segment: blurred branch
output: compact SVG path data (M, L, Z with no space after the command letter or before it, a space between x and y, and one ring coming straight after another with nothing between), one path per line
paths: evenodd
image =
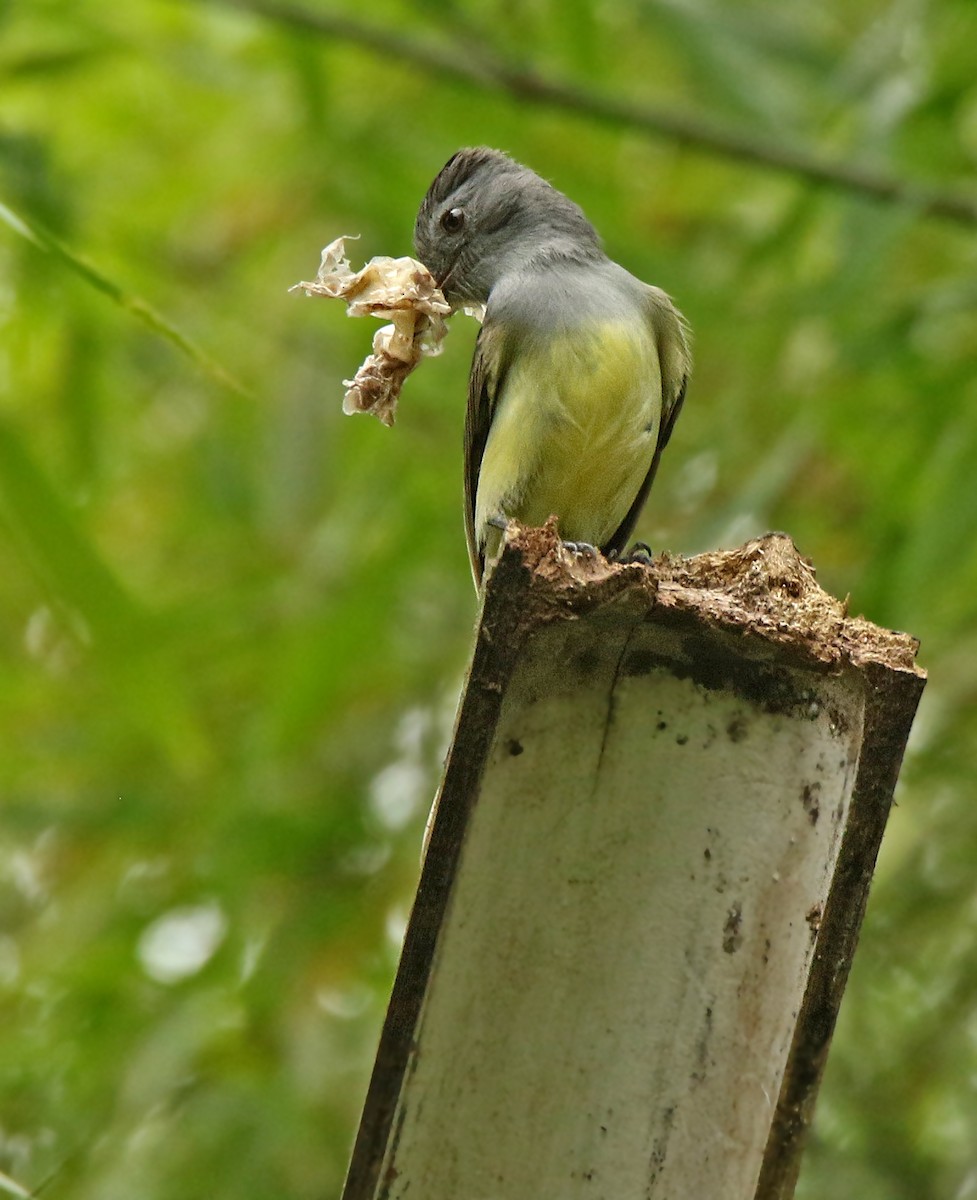
M0 201L0 221L37 248L54 256L58 261L173 345L196 364L212 381L244 398L251 393L224 368L189 339L147 302L138 296L127 292L85 259L70 249L53 234L42 226L17 213Z
M433 73L521 99L566 110L613 125L653 135L737 161L746 162L836 189L915 209L924 215L943 218L967 225L977 225L977 200L934 188L853 163L830 162L812 151L769 142L690 115L619 99L512 64L490 54L483 45L441 46L336 14L315 11L281 0L208 0L224 6L255 13L283 25L324 38L348 42L397 61L412 63Z

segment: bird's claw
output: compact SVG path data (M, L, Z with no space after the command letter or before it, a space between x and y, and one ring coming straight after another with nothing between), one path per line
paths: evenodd
M629 553L618 559L621 564L625 564L639 563L644 565L648 565L652 562L653 554L652 550L646 543L640 542L635 542Z
M588 558L596 558L599 552L596 546L589 543L574 541L563 541L562 546L571 553Z

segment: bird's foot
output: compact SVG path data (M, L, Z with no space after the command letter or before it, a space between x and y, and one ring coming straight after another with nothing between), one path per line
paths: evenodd
M589 543L577 541L561 541L562 546L571 553L580 556L590 558L596 558L599 553L598 548Z
M593 559L600 555L599 548L587 542L564 540L560 539L562 547L572 554L579 556ZM504 533L507 531L512 521L502 513L499 513L487 518L486 524Z
M630 551L624 554L615 555L613 560L623 565L638 563L644 565L648 565L652 562L653 554L651 549L646 543L640 542L635 542Z

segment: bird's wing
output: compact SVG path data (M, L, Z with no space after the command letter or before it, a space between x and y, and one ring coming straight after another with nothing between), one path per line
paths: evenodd
M475 508L480 468L491 424L506 371L505 341L498 326L486 321L479 333L476 343L469 381L464 440L465 519L468 550L476 586L480 586L484 567L484 550L479 544L475 524Z
M667 445L684 402L688 379L691 369L691 357L686 323L667 295L659 289L648 285L648 320L656 342L661 370L662 392L662 407L656 448L647 474L628 512L612 536L601 548L603 553L619 555L623 552L655 479L663 450Z

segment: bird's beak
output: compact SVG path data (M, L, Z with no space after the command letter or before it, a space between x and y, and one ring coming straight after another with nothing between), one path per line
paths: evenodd
M450 285L453 276L460 260L460 253L449 265L444 274L437 280L437 284L442 293L446 293L446 288Z

